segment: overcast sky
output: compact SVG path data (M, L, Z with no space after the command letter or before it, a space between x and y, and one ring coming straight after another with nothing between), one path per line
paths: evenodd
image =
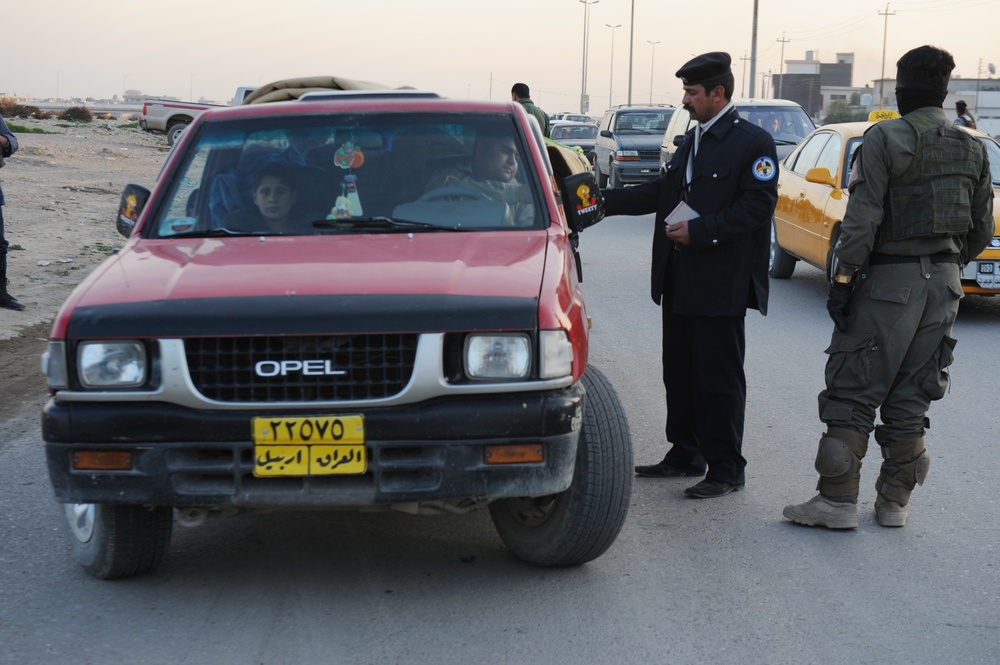
M435 91L454 98L508 99L512 83L527 82L537 103L549 113L580 110L585 5L579 0L175 0L164 2L109 0L22 0L5 4L0 93L38 97L111 97L135 88L149 95L228 101L238 87L298 76L329 74ZM837 52L855 54L854 85L861 86L881 77L885 29L885 76L893 77L897 58L910 48L929 43L952 51L958 65L954 73L966 78L987 77L989 62L1000 68L1000 0L927 0L906 2L758 0L756 90L759 97L764 76L780 71L783 47L785 60L802 59L811 50L821 62L835 62ZM589 62L586 82L592 116L607 108L612 85L614 104L628 101L630 25L634 25L632 103L680 103L681 90L673 72L693 55L718 49L733 55L737 97L750 92L748 57L751 53L754 0L601 0L589 6Z

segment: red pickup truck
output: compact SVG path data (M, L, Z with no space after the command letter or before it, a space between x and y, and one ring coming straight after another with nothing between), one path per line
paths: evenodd
M614 541L627 514L632 480L632 445L623 407L607 378L588 363L588 318L581 288L575 235L602 215L602 200L591 172L579 170L558 146L547 144L519 104L446 100L412 91L306 94L300 100L209 110L196 118L177 143L152 190L128 185L116 220L126 244L75 288L56 318L43 364L51 394L41 417L48 467L56 499L63 504L77 560L97 578L145 574L159 563L167 550L174 522L193 527L212 517L254 510L342 508L433 513L487 508L503 541L517 557L540 566L578 565L600 556Z

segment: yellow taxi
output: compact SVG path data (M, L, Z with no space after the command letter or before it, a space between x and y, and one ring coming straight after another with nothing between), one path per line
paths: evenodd
M852 156L862 142L864 132L877 121L898 117L896 111L873 111L868 121L830 124L814 130L781 162L778 184L779 196L772 225L769 274L776 279L791 277L798 259L822 269L828 270L830 248L838 236L849 198L847 187ZM1000 293L1000 202L994 209L995 237L983 253L964 267L961 274L964 293L990 295ZM989 157L995 197L1000 197L1000 144L984 133L962 127L983 142Z

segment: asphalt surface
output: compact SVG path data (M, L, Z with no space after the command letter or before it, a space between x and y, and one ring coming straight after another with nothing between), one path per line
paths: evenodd
M749 461L746 490L714 500L690 500L681 493L694 479L636 479L629 518L615 545L597 561L574 569L539 569L524 565L506 553L485 512L443 517L348 513L276 513L217 520L195 529L176 527L172 547L160 568L146 576L111 583L91 578L76 565L45 472L38 423L40 395L4 424L0 445L0 663L488 663L746 663L750 664L995 663L1000 657L1000 513L997 496L997 351L1000 299L966 298L955 330L958 343L950 393L931 408L927 443L934 460L926 484L915 491L906 528L878 527L872 513L879 452L873 446L862 472L861 525L856 531L836 532L793 525L781 518L782 506L814 495L813 455L822 429L815 411L831 324L824 309L826 288L819 270L800 265L790 280L772 281L770 315L747 314L748 409L744 453ZM647 295L651 217L608 219L583 234L584 284L593 325L591 358L613 381L629 414L637 463L654 463L663 455L663 396L659 376L659 312Z

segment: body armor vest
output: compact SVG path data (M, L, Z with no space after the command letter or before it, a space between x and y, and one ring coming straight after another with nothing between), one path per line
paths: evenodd
M971 195L980 175L982 163L982 150L974 137L961 130L918 115L914 117L902 117L916 130L917 144L912 164L902 176L890 182L885 206L886 218L880 229L883 240L896 240L913 237L953 236L966 234L971 226Z

